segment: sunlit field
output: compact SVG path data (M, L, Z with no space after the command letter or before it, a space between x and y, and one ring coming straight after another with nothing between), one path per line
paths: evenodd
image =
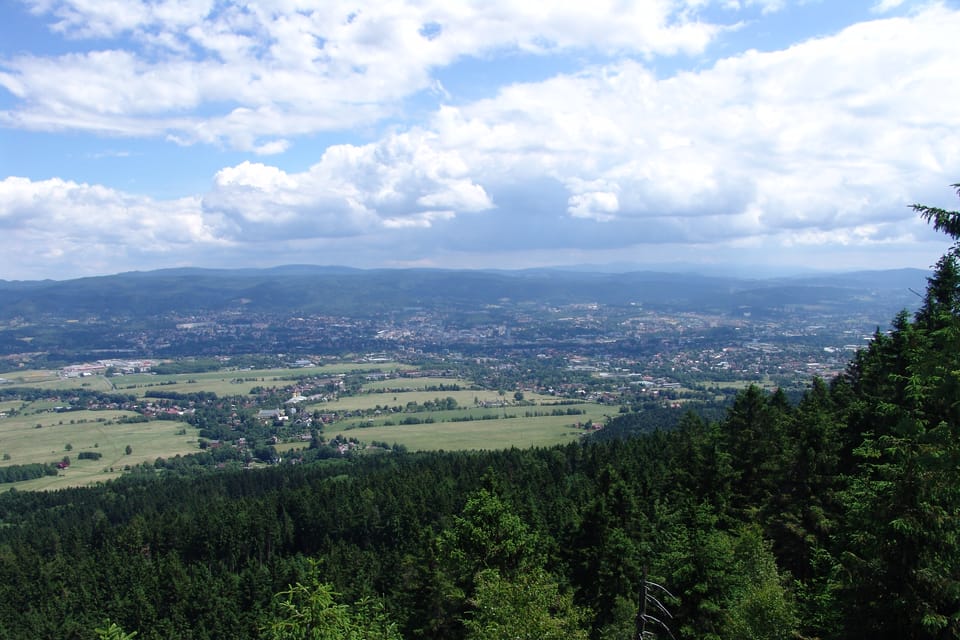
M476 419L467 421L445 422L439 414L425 413L410 414L422 420L430 416L434 417L435 422L406 425L398 422L403 416L388 418L398 423L389 426L355 427L351 429L349 424L335 425L324 430L324 437L331 438L339 434L366 443L377 441L389 444L401 444L412 450L489 450L516 447L550 446L570 442L582 437L585 431L574 426L577 422L604 421L603 408L596 405L588 405L592 410L585 415L574 415L523 417L524 409L536 410L536 407L510 409L509 414L517 414L517 418Z
M555 397L525 392L521 401L513 393L470 388L473 381L454 378L394 377L384 380L367 380L358 394L300 406L301 410L343 414L363 412L326 426L323 433L328 439L340 434L368 444L372 442L400 443L412 450L502 449L512 447L548 446L578 440L586 431L576 424L604 421L608 408L589 403L562 406ZM0 419L0 466L35 463L55 464L68 455L71 465L57 475L7 485L21 489L50 489L88 484L116 477L126 468L158 458L200 451L195 428L185 423L159 420L126 423L122 420L139 416L130 411L56 411L66 402L53 398L27 402L16 400L0 402L0 413L12 414ZM392 363L344 363L318 367L245 370L232 369L213 372L161 375L141 374L106 377L99 375L63 379L54 371L24 371L6 375L4 385L47 389L104 391L143 397L151 391L186 393L206 392L222 396L248 395L254 387L284 387L306 377L320 377L376 371L394 375L407 367ZM436 409L405 412L412 403L422 407L436 402ZM79 459L80 452L99 452L100 460ZM300 441L278 445L280 451L305 446ZM573 409L583 414L559 415L537 415ZM421 424L400 424L405 420Z
M397 371L411 368L397 363L387 362L383 363L348 363L299 368L259 369L232 369L210 372L167 375L137 374L110 378L118 392L126 392L141 396L158 387L166 391L185 393L210 392L219 396L234 395L248 395L252 388L260 386L284 386L296 380L311 377L322 377L359 372L380 371Z
M163 421L129 423L115 422L119 419L138 415L128 411L75 411L60 413L45 411L45 403L28 403L20 415L0 418L0 453L3 457L0 466L35 463L57 463L67 456L71 465L56 476L48 476L11 485L21 489L47 489L88 484L118 476L124 468L157 458L199 451L196 432L191 426L181 422ZM80 452L96 452L102 456L99 460L79 459ZM125 453L128 445L132 453Z

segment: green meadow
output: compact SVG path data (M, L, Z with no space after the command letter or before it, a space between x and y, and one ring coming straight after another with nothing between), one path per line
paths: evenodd
M532 415L570 408L553 397L525 392L523 404L517 402L512 392L472 389L472 381L454 378L400 377L365 382L362 393L302 407L324 413L372 412L378 407L384 410L380 414L351 418L325 427L324 434L328 439L340 434L368 443L373 441L404 444L410 450L502 449L512 447L546 446L574 441L585 433L574 425L578 422L603 421L609 408L587 403L571 406L586 413L579 415ZM189 424L171 421L117 422L138 415L127 411L85 411L55 412L61 401L46 399L29 402L14 400L0 402L0 446L1 464L56 463L68 455L72 464L60 474L10 485L22 489L50 489L88 484L117 477L125 467L199 450L196 432ZM142 374L107 377L60 378L55 371L22 371L5 374L5 385L61 390L80 389L110 391L143 397L148 391L207 392L219 395L248 395L253 386L282 387L302 378L373 372L395 373L408 367L394 363L344 363L314 367L247 370L228 369L212 372L160 375ZM457 408L395 413L386 409L449 399L454 398ZM79 452L92 451L102 454L99 460L78 459ZM282 451L307 445L298 441L278 446ZM405 419L420 420L420 424L399 424ZM431 390L443 386L459 390Z
M6 381L4 386L30 387L61 390L78 389L84 389L106 391L112 390L111 382L102 376L93 376L73 378L61 378L56 370L28 370L26 371L8 372L1 375Z
M396 371L411 368L394 362L385 363L343 363L301 368L257 369L226 369L214 372L188 373L167 375L137 374L109 378L115 386L116 391L142 396L149 391L159 387L166 391L185 393L210 392L219 396L232 395L247 395L252 388L259 386L284 386L298 379L310 377L321 377L352 373L375 371Z
M549 446L575 441L586 432L574 427L574 423L593 419L601 422L604 418L599 406L594 405L595 410L586 415L525 417L505 418L451 422L438 421L428 424L377 426L358 428L346 428L350 425L335 425L324 430L324 437L331 438L339 434L349 438L355 438L365 443L376 441L404 445L410 450L490 450L514 447L522 448L540 446ZM429 413L407 414L425 418Z
M378 406L400 406L404 407L411 402L423 404L429 401L444 400L450 396L457 402L458 407L473 407L478 402L496 403L513 402L512 396L500 396L497 391L477 390L462 390L458 391L416 391L363 393L353 396L342 397L331 401L309 405L310 410L319 410L323 412L338 412L373 409Z
M423 390L429 388L433 388L458 386L462 389L471 386L471 382L456 378L428 377L402 377L368 382L363 385L364 391L400 390L404 391L417 390ZM446 393L438 391L436 393Z
M34 463L56 463L68 456L71 462L70 467L56 475L14 484L19 489L49 489L89 484L118 476L126 467L153 460L157 457L197 452L198 446L195 429L185 423L170 421L127 423L115 422L120 418L137 416L131 411L75 411L60 413L45 411L38 412L32 402L21 415L0 418L0 466ZM79 452L98 452L102 457L98 460L79 459ZM128 445L132 449L130 454L125 453Z

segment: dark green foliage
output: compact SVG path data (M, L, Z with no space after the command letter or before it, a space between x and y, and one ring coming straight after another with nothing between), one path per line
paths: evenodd
M199 373L219 370L222 366L222 362L215 359L182 359L180 360L156 363L150 370L157 375L173 375L191 373Z
M504 578L497 569L489 569L478 574L475 594L471 600L473 611L465 623L467 631L466 640L587 640L588 635L581 625L586 615L574 605L571 592L562 593L555 579L541 569L535 569L520 574L511 579Z
M955 240L960 239L960 212L954 211L950 211L935 207L916 204L911 207L919 213L927 222L932 223L936 230L944 232ZM951 185L957 192L960 196L960 183Z
M95 629L98 640L132 640L136 637L137 632L126 633L123 629L114 623L109 623L111 624Z
M7 483L18 482L42 477L46 475L57 475L57 469L55 465L38 463L32 463L23 465L9 465L0 467L0 484Z
M371 599L364 599L351 606L337 603L331 584L320 582L319 573L315 568L303 583L298 581L276 595L274 599L275 617L265 629L264 638L271 640L402 640L394 624L385 615L381 604Z

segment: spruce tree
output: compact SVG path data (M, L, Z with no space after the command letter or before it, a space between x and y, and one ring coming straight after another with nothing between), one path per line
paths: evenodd
M960 279L957 267L960 244L955 244L936 266L921 307L912 320L906 312L898 315L889 336L878 334L868 349L858 356L849 373L855 398L851 418L862 435L846 498L848 515L844 528L841 560L849 577L846 590L848 618L845 637L882 638L960 638L960 412ZM915 209L937 229L960 241L960 212L916 205Z

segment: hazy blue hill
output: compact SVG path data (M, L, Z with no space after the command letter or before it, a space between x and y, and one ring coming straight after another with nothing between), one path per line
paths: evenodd
M914 292L924 290L928 273L921 270L876 271L763 280L647 271L620 273L583 272L554 269L507 271L419 269L359 269L302 265L290 265L266 269L205 269L185 268L120 274L60 281L0 281L0 317L48 315L67 316L90 314L136 317L171 313L186 314L230 310L265 313L281 311L365 316L412 308L461 310L501 304L531 302L550 304L597 303L611 305L640 305L650 308L728 313L748 308L759 313L777 311L791 305L834 307L845 305L880 304L884 309L909 307L919 300Z
M857 309L871 308L886 316L891 315L904 308L915 308L920 302L920 291L924 291L929 272L917 269L901 269L885 271L866 271L832 274L822 274L754 281L752 285L732 293L732 299L738 308L748 308L761 314L779 312L789 308L835 308L842 306Z

